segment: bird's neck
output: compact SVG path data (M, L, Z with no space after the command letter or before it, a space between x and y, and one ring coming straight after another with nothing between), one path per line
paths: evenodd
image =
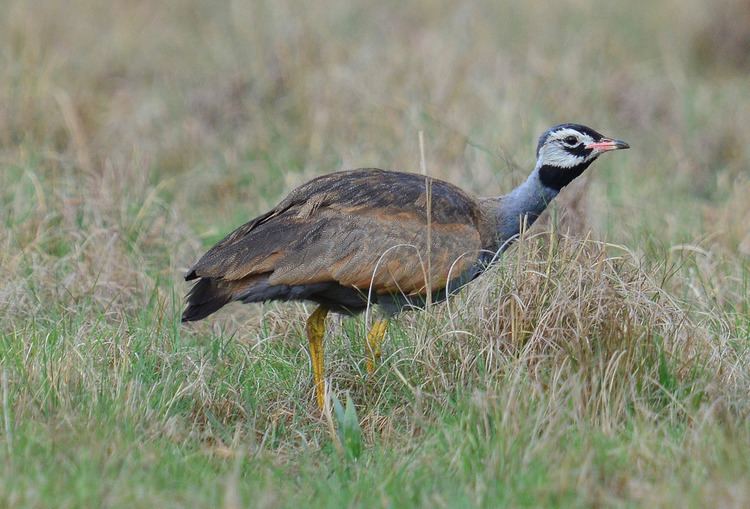
M485 211L494 221L495 227L495 235L497 239L497 248L506 247L520 232L522 225L530 227L548 205L559 193L559 189L554 189L543 184L540 172L542 165L537 161L537 166L525 181L508 194L497 198L487 198L482 200Z

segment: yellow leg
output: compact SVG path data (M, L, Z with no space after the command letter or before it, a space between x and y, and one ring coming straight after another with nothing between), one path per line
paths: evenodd
M323 341L325 333L325 318L328 313L327 309L319 306L309 317L306 324L306 329L310 347L310 352L313 376L316 392L317 403L322 412L324 406L325 397L324 374L324 354Z
M367 336L366 355L366 367L368 374L372 374L375 370L375 368L381 357L381 345L387 329L388 321L380 319L374 322Z

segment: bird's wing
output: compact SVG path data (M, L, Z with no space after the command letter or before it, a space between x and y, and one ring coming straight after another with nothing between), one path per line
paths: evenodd
M394 293L416 294L424 292L429 258L430 288L434 291L444 288L448 280L457 277L474 264L482 245L478 224L481 212L476 201L457 187L436 179L430 179L431 210L429 234L427 224L427 185L425 177L419 175L368 169L336 173L317 178L296 189L274 209L237 229L206 253L187 275L187 279L203 277L234 281L260 274L268 274L268 283L291 285L331 282L362 289L372 288L376 293Z

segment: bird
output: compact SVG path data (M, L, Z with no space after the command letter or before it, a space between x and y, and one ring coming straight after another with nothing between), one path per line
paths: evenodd
M530 227L560 191L582 174L603 152L629 148L629 143L605 136L582 124L566 123L546 129L537 142L535 167L526 180L506 195L495 197L477 197L448 182L420 174L368 168L334 172L313 179L293 190L272 209L237 228L211 248L186 272L185 281L197 281L188 292L182 322L202 320L230 302L309 301L318 305L305 321L317 405L322 412L326 403L324 373L324 339L328 312L354 316L377 304L377 316L366 336L366 372L372 375L381 357L381 346L390 320L403 310L421 308L428 302L439 303L484 272L526 227Z

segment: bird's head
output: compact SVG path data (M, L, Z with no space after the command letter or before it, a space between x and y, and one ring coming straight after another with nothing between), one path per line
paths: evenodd
M537 150L537 166L541 182L544 186L558 191L567 185L583 173L588 166L602 153L609 151L629 148L629 144L623 141L609 138L588 127L577 124L562 124L553 127L544 132L539 139Z

